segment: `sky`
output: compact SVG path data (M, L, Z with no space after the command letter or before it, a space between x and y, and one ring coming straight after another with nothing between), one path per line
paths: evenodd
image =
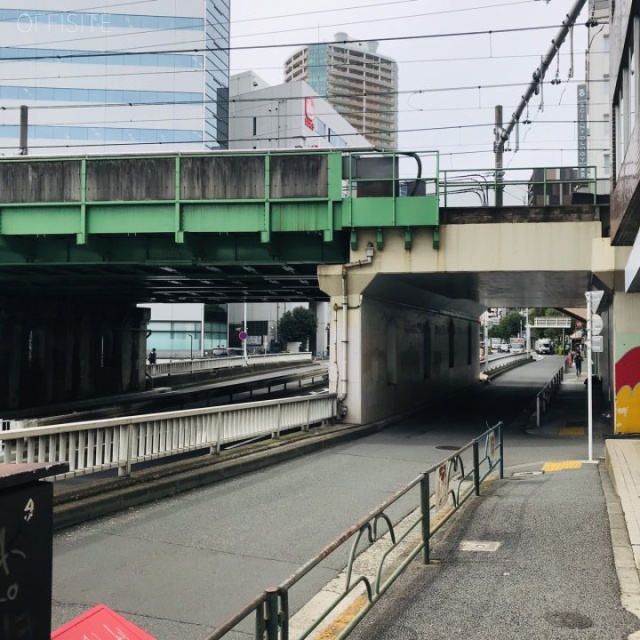
M285 0L231 0L231 73L252 69L272 85L282 83L284 60L306 43L331 42L337 32L347 32L352 39L379 39L378 53L396 59L399 69L399 148L408 151L439 150L441 169L493 168L496 159L493 152L495 105L502 105L504 125L508 124L542 59L549 50L564 20L575 4L575 0L403 0L366 2L362 0L308 0L302 3ZM532 124L519 126L519 149L516 153L516 130L511 134L510 149L504 156L504 166L515 169L544 166L577 165L576 84L584 82L588 11L586 2L574 28L572 49L569 36L547 71L541 94L532 97L523 115ZM557 78L560 84L550 84Z

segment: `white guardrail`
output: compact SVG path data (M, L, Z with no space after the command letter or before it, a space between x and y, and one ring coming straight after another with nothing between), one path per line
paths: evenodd
M246 366L243 356L224 357L177 361L147 365L147 373L153 377L186 374L203 371ZM314 355L310 352L267 354L248 356L247 360L249 365L284 363L293 363L312 362Z
M281 399L222 406L98 420L57 425L0 431L0 459L6 464L26 463L65 462L69 464L69 472L53 477L61 479L117 468L120 476L129 475L133 464L200 449L209 449L212 454L219 453L222 445L263 436L279 438L282 431L297 428L308 430L310 426L334 418L337 412L336 394L320 394L311 397Z

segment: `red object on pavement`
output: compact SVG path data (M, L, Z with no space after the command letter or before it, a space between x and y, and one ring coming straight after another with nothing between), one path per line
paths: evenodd
M51 640L82 640L86 638L93 640L156 640L155 638L104 605L98 605L64 625L52 633Z

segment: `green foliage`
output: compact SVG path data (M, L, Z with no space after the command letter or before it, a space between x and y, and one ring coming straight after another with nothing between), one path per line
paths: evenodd
M278 335L280 339L289 342L301 342L306 346L308 339L316 332L317 326L317 319L313 311L302 307L297 307L290 311L286 311L281 317L278 324Z
M499 338L508 343L510 337L514 337L520 335L521 323L524 328L524 320L518 311L512 311L500 320L499 324L489 329L489 337Z

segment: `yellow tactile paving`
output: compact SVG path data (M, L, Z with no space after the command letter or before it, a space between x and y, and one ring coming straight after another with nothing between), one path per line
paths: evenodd
M586 427L564 427L559 429L559 436L581 436L586 435Z
M542 470L546 472L552 472L559 471L567 469L578 469L582 467L582 462L578 461L561 461L557 462L548 462L543 465Z

